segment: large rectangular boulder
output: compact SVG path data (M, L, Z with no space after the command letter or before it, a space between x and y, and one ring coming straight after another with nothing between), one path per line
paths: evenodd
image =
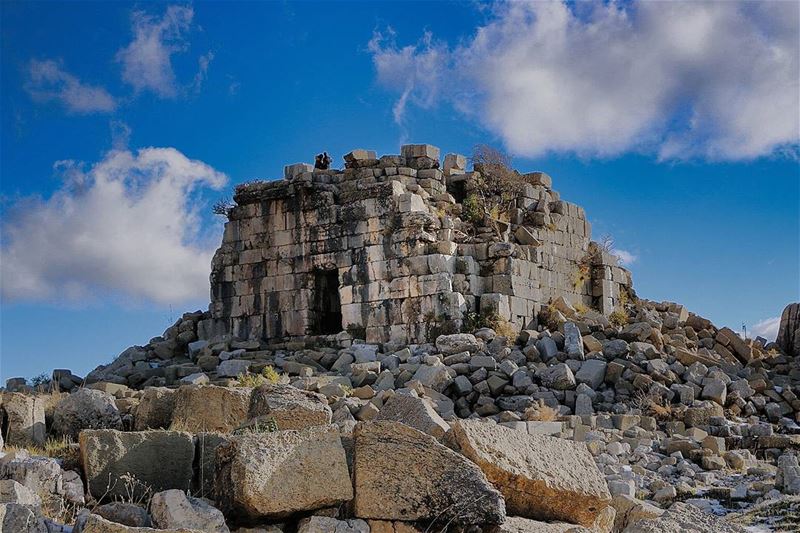
M219 507L225 514L254 518L279 518L300 512L338 505L352 499L353 492L344 449L336 426L315 426L300 430L290 430L267 433L255 433L235 436L217 448L216 467L216 496Z
M510 514L538 520L565 521L587 527L604 527L608 521L613 521L613 510L607 510L612 499L605 480L584 444L547 436L532 435L482 420L459 420L453 427L451 434L463 454L478 465L488 478L503 494Z
M355 490L354 515L366 519L412 521L433 521L437 531L448 524L482 526L502 523L505 518L505 505L501 494L492 486L478 467L463 456L439 443L434 437L394 420L359 423L354 430L354 470Z
M273 418L279 430L293 429L297 430L312 426L329 425L332 419L332 412L324 395L310 391L302 390L287 384L267 384L254 389L251 396L249 411L250 419L263 418Z
M175 395L175 403L173 412L171 429L180 431L201 432L220 432L227 433L233 431L247 421L252 389L245 387L223 387L211 385L187 385L179 388Z
M44 401L36 396L13 392L4 392L0 397L0 421L6 430L4 436L6 445L21 446L42 446L46 440L45 407Z
M136 478L132 490L140 496L148 486L154 492L172 489L189 490L192 481L195 450L193 435L184 432L155 430L135 432L125 432L114 430L83 430L79 436L80 452L89 492L96 498L104 497L111 498L126 496L126 477Z

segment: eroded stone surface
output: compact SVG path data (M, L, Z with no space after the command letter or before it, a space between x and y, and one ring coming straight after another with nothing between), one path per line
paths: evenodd
M480 467L492 483L503 493L509 513L520 516L545 520L559 520L591 527L609 504L611 499L605 480L595 464L593 458L582 444L546 436L532 435L480 420L471 421L461 420L453 426L453 436L463 453Z
M349 500L354 496L344 450L337 429L333 426L314 426L300 431L290 430L237 436L217 449L216 482L217 496L220 507L226 514L239 513L252 517L279 518L298 512L338 505Z
M473 525L498 524L505 518L505 506L502 496L488 481L479 468L462 456L440 444L431 436L398 422L379 421L358 424L355 429L354 479L356 496L354 506L355 516L368 519L413 521L420 520L433 520Z

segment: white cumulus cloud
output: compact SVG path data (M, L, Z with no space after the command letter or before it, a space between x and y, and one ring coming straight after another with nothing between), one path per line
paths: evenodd
M428 34L415 44L398 47L393 32L375 35L369 44L379 83L399 95L394 114L399 123L409 102L425 107L444 100L498 135L515 155L538 156L548 152L568 152L593 156L611 156L630 150L652 152L665 159L701 157L722 160L750 159L780 151L796 154L800 135L800 55L798 51L800 6L797 2L699 2L682 1L623 3L510 2L493 4L491 18L463 42L453 47Z
M161 97L169 98L177 96L181 89L173 69L172 55L188 50L186 35L190 30L194 12L191 7L172 5L167 7L163 17L158 18L141 11L135 11L132 15L134 39L129 45L117 52L117 60L121 62L123 67L122 78L138 92L149 90ZM200 61L200 70L204 77L211 56L203 56L207 59Z
M190 159L174 148L144 148L135 153L125 150L112 150L87 170L82 164L71 161L57 162L56 167L66 177L64 186L47 199L29 198L16 202L4 216L0 260L0 278L3 298L22 300L77 301L112 295L169 304L207 297L210 263L216 243L203 238L197 195L204 188L220 189L227 181L227 176L201 161Z
M751 327L751 335L753 338L757 336L763 337L769 341L775 341L777 336L780 324L780 317L772 317L760 321Z
M66 71L59 62L52 60L31 60L28 66L25 88L34 100L41 101L58 101L70 112L83 114L114 111L117 106L117 102L104 88L83 83L74 75Z

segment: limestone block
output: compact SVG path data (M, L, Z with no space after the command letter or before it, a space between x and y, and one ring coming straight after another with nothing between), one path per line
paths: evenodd
M202 499L191 497L181 490L172 489L154 494L150 503L150 510L154 524L160 530L173 528L186 527L203 531L217 533L229 533L223 514L217 509Z
M723 520L692 505L686 503L676 502L668 510L656 518L641 520L630 525L625 529L623 533L706 533L710 532L719 533L746 533L745 528Z
M130 474L143 485L135 485L132 490L139 496L143 493L144 486L148 486L155 491L171 489L189 490L192 478L195 448L192 435L184 432L155 430L135 432L125 432L113 430L83 430L79 438L81 459L86 477L89 493L98 498L105 496L109 498L123 497L127 494L123 476Z
M605 510L612 500L604 477L597 467L592 456L583 444L551 437L531 435L482 420L460 420L453 425L452 434L462 453L478 465L497 488L503 493L509 512L524 517L545 520L562 520L588 527L592 527L607 516Z
M175 390L164 387L148 387L143 392L141 396L141 400L136 409L135 414L134 429L138 431L149 429L154 429L167 428L171 425L175 401Z
M476 526L502 523L505 518L505 506L501 495L489 482L477 466L461 455L442 445L431 436L398 422L381 421L358 424L355 429L354 471L355 487L354 515L366 519L416 521L435 520L443 525L447 523Z
M322 516L314 516L301 520L298 526L297 533L375 533L374 529L370 530L370 525L365 521L359 519L339 520L335 518ZM393 529L388 533L394 533Z
M449 175L455 173L461 173L459 171L463 171L466 169L467 159L464 155L452 153L449 153L445 155L443 166L443 169L446 175Z
M572 524L561 522L544 522L515 516L513 517L508 517L504 523L491 529L489 533L592 533L594 530Z
M263 417L274 418L279 430L298 430L313 426L326 426L331 423L332 413L325 396L314 392L302 390L289 385L279 384L267 384L254 389L251 397L248 416L250 419Z
M404 193L398 197L397 201L398 209L401 213L416 212L427 212L427 207L422 197L414 193Z
M598 359L590 359L583 362L577 373L575 373L575 379L577 383L585 383L595 390L599 389L605 378L607 365L606 361Z
M0 531L4 531L18 533L48 533L49 529L43 519L37 507L13 503L0 503Z
M438 160L440 155L440 148L427 144L408 144L401 146L401 155L406 158L427 157L434 160Z
M5 444L16 446L43 446L46 440L45 412L43 399L22 393L12 392L4 392L0 397L0 418L5 418L7 426L7 433L0 438L5 437Z
M112 522L96 514L89 514L82 529L82 533L202 533L203 530L182 528L176 529L155 529L147 527L132 527Z
M306 172L313 172L314 168L313 165L305 163L297 163L293 164L284 166L284 179L290 180L294 179L299 176Z
M190 385L180 387L176 393L175 405L173 416L172 429L196 432L230 432L237 428L246 421L249 408L252 389L244 387L222 387L210 385Z
M552 178L547 174L543 172L531 172L533 173L528 173L523 176L529 183L549 189L552 188Z
M390 420L397 421L440 439L449 431L450 427L444 419L440 416L429 402L415 395L397 393L384 403L377 415L376 420Z
M218 448L216 474L217 500L223 512L247 516L253 518L279 518L300 512L338 505L352 499L353 492L344 449L341 442L338 429L334 426L314 426L300 431L292 430L236 436Z
M122 421L113 396L106 392L87 388L83 388L69 395L59 402L55 409L53 421L53 431L58 435L63 435L75 439L83 429L122 429Z

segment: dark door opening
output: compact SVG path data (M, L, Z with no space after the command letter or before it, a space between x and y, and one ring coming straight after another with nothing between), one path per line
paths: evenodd
M463 180L449 182L447 186L447 191L453 196L457 204L462 204L466 198L466 182L467 181Z
M342 316L339 292L339 284L338 271L334 269L316 269L314 273L314 285L311 304L312 334L323 335L335 334L342 331Z

